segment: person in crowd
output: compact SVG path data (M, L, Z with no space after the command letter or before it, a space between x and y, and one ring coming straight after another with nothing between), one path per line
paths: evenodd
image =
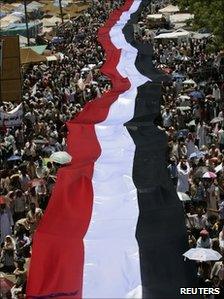
M3 265L1 269L0 267L0 270L7 273L12 274L15 269L15 260L16 250L14 241L12 237L8 235L8 236L5 237L5 240L2 249L1 253L0 260Z
M22 259L17 260L16 264L18 265L13 273L15 275L16 281L14 285L11 290L12 299L15 298L17 299L18 298L18 294L24 295L24 288L26 284L27 274L27 272L24 266L25 264L25 260L21 258Z
M211 215L215 213L211 211L214 209L217 210L219 201L219 189L217 187L217 182L215 182L212 180L207 189L207 203L208 215Z
M163 120L163 124L165 128L168 128L172 126L172 119L173 117L171 112L169 108L166 108L166 109L162 116Z
M203 206L205 205L205 201L206 193L203 183L197 178L193 179L192 179L190 187L190 193L192 200L195 204L195 205L199 206Z
M220 125L218 127L218 140L217 140L219 148L221 152L224 150L224 127Z
M36 207L35 203L31 203L30 206L30 210L28 212L26 217L28 225L30 226L30 228L29 230L31 235L32 235L37 227L37 226L43 215L42 210L40 208L36 208Z
M196 240L194 236L195 235L193 235L191 230L188 230L188 238L189 248L195 248L196 246Z
M0 201L1 199L0 204L0 245L5 241L5 237L12 234L12 227L14 224L13 217L12 219L12 214L10 208L6 206L5 200L1 196Z
M180 141L178 148L178 156L181 157L186 157L187 155L187 148L184 142Z
M29 182L30 182L30 178L28 174L27 173L26 167L22 167L21 169L21 173L19 177L20 185L21 185L21 189L23 192L27 191Z
M203 145L207 145L206 132L207 134L206 130L206 126L205 124L202 120L198 123L197 128L197 135L199 150Z
M189 214L188 212L186 215L187 216L186 223L187 227L192 231L194 236L197 238L199 237L200 233L203 229L208 227L208 219L206 214L203 209L204 208L197 208L196 213L194 213L194 210L192 206L192 209Z
M177 168L176 161L175 157L173 157L170 159L170 163L167 168L168 168L169 174L171 179L172 179L174 186L176 186L178 181L178 173Z
M30 247L31 243L29 237L26 236L25 231L22 227L17 231L16 236L15 242L16 246L16 251L17 257L18 259L23 258L28 258L30 255Z
M189 164L185 159L183 156L180 162L177 166L178 179L177 186L177 191L180 192L188 192L189 190L189 182L190 168Z
M212 268L210 278L213 279L215 277L217 277L222 280L224 279L224 271L223 273L224 269L224 258L223 258L219 261L215 262Z
M189 159L191 155L198 152L198 148L195 144L195 140L193 135L192 133L188 133L188 136L186 140L187 155L188 159Z
M18 189L19 190L16 190L14 198L14 218L15 222L20 219L25 217L26 209L26 199L24 194L22 190Z
M221 232L219 234L219 245L221 253L224 254L224 227L223 227Z
M35 203L35 205L38 209L39 206L38 197L36 190L36 186L31 187L26 193L25 192L26 196L27 200L26 200L29 206L31 203Z
M209 232L205 229L204 229L200 232L200 236L198 240L197 239L197 243L196 247L199 248L212 248L212 241L210 237L209 236Z

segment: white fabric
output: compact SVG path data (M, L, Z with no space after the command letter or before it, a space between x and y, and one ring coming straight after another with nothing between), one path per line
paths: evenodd
M163 14L149 14L148 16L147 14L147 19L161 19L163 16Z
M4 112L0 111L0 125L4 125L7 127L9 127L20 126L22 122L23 118L23 108L22 104L19 104L17 107L12 110L8 112Z
M220 260L221 256L220 253L212 249L204 248L191 248L191 249L184 253L183 256L184 256L191 260L204 261L215 261Z
M174 13L179 12L179 7L177 6L171 5L170 5L166 6L166 7L159 10L159 13Z
M164 33L160 34L154 38L157 39L171 39L175 38L173 39L182 38L186 38L190 36L190 33L187 31L176 31L174 32L168 33Z
M121 94L118 99L111 106L106 120L99 124L95 125L96 134L102 150L100 157L95 163L93 179L93 187L94 195L92 216L88 230L84 240L85 261L84 266L83 293L83 298L142 298L138 244L135 237L136 228L139 212L137 197L137 192L132 179L133 163L135 151L135 146L133 141L127 130L123 125L133 117L137 92L137 87L148 81L148 79L140 74L135 66L135 62L138 51L129 44L127 42L122 32L123 28L129 19L131 14L138 10L141 0L134 1L129 11L122 14L120 19L110 31L110 37L113 43L118 49L122 49L119 63L117 69L123 77L127 77L131 83L130 89Z
M175 14L170 16L170 22L173 23L181 23L185 22L190 19L194 19L194 14L185 13L181 13L179 14Z
M177 167L178 176L177 191L177 192L181 192L185 193L185 192L189 191L189 181L190 167L188 163L186 163L187 168L185 169L187 170L182 169L180 163L179 163Z

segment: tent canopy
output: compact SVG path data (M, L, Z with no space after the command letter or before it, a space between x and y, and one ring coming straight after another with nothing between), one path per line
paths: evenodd
M166 14L179 12L179 7L177 6L171 5L170 5L166 6L166 7L159 10L159 13L163 13Z
M19 39L20 47L24 47L25 46L28 44L28 40L27 37L20 35L19 34ZM30 44L35 44L35 39L31 38L30 39Z
M1 12L0 10L0 18L2 18L6 16L6 13L5 12Z
M25 14L26 13L22 12L14 11L16 12L12 12L11 15L11 16L15 16L21 19L21 21L24 17L25 19Z
M154 38L156 39L175 39L185 37L187 37L191 35L191 33L185 30L180 29L174 32L169 33L165 33L159 34L159 35Z
M177 29L175 30L185 27L187 25L186 22L181 23L183 22L179 23L174 23L174 29Z
M14 6L10 4L6 3L7 4L1 4L1 12L9 13L13 11L14 10Z
M20 54L21 64L23 64L38 63L46 61L46 58L43 56L37 53L33 50L30 48L23 48L21 49L20 50Z
M154 19L155 20L160 19L164 16L161 14L149 14L148 16L147 14L147 19Z
M42 9L41 8L45 5L40 3L39 3L35 1L32 2L27 5L27 12L30 13L36 10ZM20 12L24 12L25 10L25 9L23 4L22 4L14 9L16 10L14 11Z
M54 55L49 55L51 56L46 56L47 61L50 61L48 62L53 61L57 61L58 60L56 56Z
M183 23L187 21L187 20L194 19L194 14L184 13L180 13L172 15L171 14L170 19L171 23Z
M43 53L46 49L47 45L37 45L39 46L24 47L24 49L30 49L37 53L37 54L42 55Z
M9 25L17 23L21 21L21 17L16 16L11 14L8 15L4 17L0 20L0 24L1 28L4 28L9 26Z
M44 4L40 3L36 1L32 1L32 2L28 4L28 6L33 7L41 8L44 7Z
M56 25L56 22L61 23L61 18L57 17L53 16L55 17L47 18L43 18L42 20L44 28L45 27L52 27Z
M195 39L199 39L208 38L212 36L210 33L200 33L196 32L192 34L194 35L192 37Z

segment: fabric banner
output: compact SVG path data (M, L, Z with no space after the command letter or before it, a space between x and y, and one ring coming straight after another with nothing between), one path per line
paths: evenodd
M111 80L113 88L99 99L87 103L82 112L67 124L69 131L67 141L69 154L73 157L71 165L61 168L57 174L57 180L45 214L34 236L27 290L27 298L46 298L51 297L76 299L81 298L117 298L179 299L180 287L191 287L195 285L196 277L195 267L184 262L182 255L187 249L187 237L182 206L168 177L165 164L166 138L164 133L156 128L153 123L154 118L159 112L159 101L161 94L160 82L165 80L163 74L154 69L152 61L153 50L151 45L142 46L135 43L133 24L136 23L144 5L151 1L137 0L126 0L122 7L112 12L107 22L98 32L98 40L105 50L106 60L100 71ZM147 118L147 126L143 123Z
M17 106L17 107L12 110L8 112L4 112L0 111L0 125L3 126L3 125L6 127L14 127L19 126L22 124L23 116L23 110L22 103Z

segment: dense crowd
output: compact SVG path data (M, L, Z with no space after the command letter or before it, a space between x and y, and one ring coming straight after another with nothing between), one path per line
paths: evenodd
M104 23L111 11L124 3L124 0L110 1L96 0L79 19L75 19L57 28L58 43L49 43L48 48L52 53L60 52L62 57L57 61L32 65L23 72L23 98L24 118L21 126L14 128L1 127L0 142L0 217L1 271L15 276L15 283L12 289L12 298L24 298L26 283L26 263L29 258L33 234L46 208L56 176L59 165L52 162L49 158L53 152L66 150L66 122L79 113L87 102L99 97L111 89L111 83L99 70L105 59L104 51L97 41L97 31ZM139 20L139 29L136 38L142 42L151 42L154 47L154 66L168 73L171 79L169 83L163 84L163 93L161 101L162 110L157 122L160 129L165 131L168 139L167 166L170 177L180 197L186 194L188 201L183 201L189 238L189 247L212 248L224 255L224 167L224 107L223 102L224 98L223 70L219 64L219 53L208 54L206 50L209 40L205 39L197 40L193 39L161 42L153 38L159 33L157 25L153 33L146 16L150 13L156 13L161 6L170 1L154 1L150 6L145 8ZM198 262L198 276L201 285L224 288L224 264L222 260L215 263L208 262L202 263ZM10 111L14 104L1 102L0 107L1 111ZM169 28L170 24L165 19L163 26Z
M170 29L169 21L164 21L164 27L160 28L156 25L153 32L148 25L147 17L152 11L150 7L146 7L139 20L140 30L135 37L142 42L152 43L154 48L154 66L170 75L170 80L162 85L163 92L161 102L161 115L156 119L156 123L167 135L168 142L167 161L167 169L184 207L189 244L189 248L210 248L219 252L223 257L218 261L197 262L199 284L203 287L220 287L221 295L212 295L207 298L224 298L224 292L224 68L222 62L223 52L209 53L208 46L211 42L209 38L203 38L197 39L191 38L164 40L156 38L163 28ZM159 10L155 4L153 14Z
M13 128L7 128L3 123L0 134L0 242L1 246L0 253L0 271L15 276L15 282L8 297L21 298L25 295L26 282L27 262L29 260L32 242L32 236L43 214L51 195L51 191L56 179L56 174L59 164L52 162L49 158L53 152L66 150L66 121L68 121L81 111L85 103L94 99L109 91L111 87L110 81L99 70L105 59L104 51L97 41L97 30L103 25L111 11L124 4L124 0L108 1L97 0L87 9L83 15L62 26L57 26L57 37L58 43L49 43L48 50L61 53L61 58L57 61L50 63L42 63L38 65L32 65L27 69L23 70L23 101L24 117L21 126ZM6 112L13 109L15 105L2 101L0 105L0 110Z

